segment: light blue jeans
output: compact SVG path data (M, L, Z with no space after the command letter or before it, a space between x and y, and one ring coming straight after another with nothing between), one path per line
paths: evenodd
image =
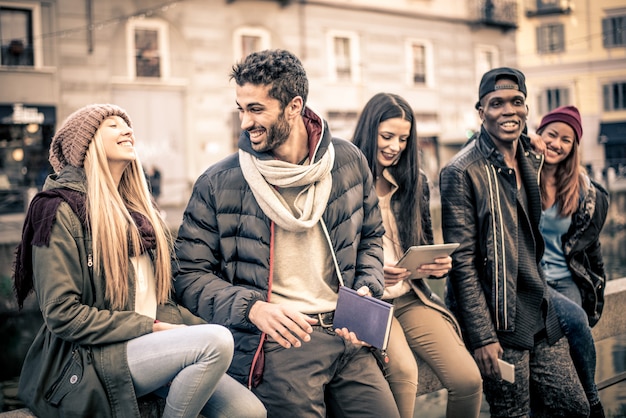
M205 324L183 327L149 334L130 340L127 345L127 353L128 363L137 397L153 392L167 400L163 414L163 418L176 417L196 418L200 413L208 418L219 417L238 417L261 418L266 417L266 411L263 405L252 392L225 373L231 363L234 346L232 335L228 329L218 325Z

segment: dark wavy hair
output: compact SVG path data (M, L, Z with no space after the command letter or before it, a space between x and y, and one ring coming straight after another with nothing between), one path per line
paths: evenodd
M275 50L267 50L251 53L241 62L233 66L230 76L239 86L249 83L255 85L271 86L269 92L270 97L278 100L283 110L295 96L300 96L305 106L309 89L307 76L301 61L291 52L278 49Z
M378 167L377 157L378 131L380 123L386 120L394 118L401 118L411 123L407 145L396 164L387 168L398 184L398 189L392 198L391 204L398 228L401 244L404 249L410 246L424 243L424 233L422 225L421 215L426 199L422 199L422 179L419 160L418 141L413 110L405 99L395 94L389 93L378 93L369 100L361 112L354 134L352 142L359 147L366 157L373 176L377 179Z

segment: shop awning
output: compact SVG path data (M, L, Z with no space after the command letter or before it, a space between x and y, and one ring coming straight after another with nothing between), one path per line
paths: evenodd
M626 122L613 122L609 123L600 123L600 143L611 145L615 145L626 144Z
M0 104L0 124L21 124L36 123L46 125L54 125L56 121L56 106L45 106L33 104L20 104Z

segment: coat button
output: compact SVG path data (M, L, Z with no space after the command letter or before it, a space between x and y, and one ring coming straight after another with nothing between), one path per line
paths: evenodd
M72 375L70 378L70 383L72 384L76 384L78 381L78 376L76 375Z

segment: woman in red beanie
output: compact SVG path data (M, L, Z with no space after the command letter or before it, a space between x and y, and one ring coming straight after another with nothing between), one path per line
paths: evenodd
M608 193L603 187L589 178L580 163L579 145L583 132L580 114L575 106L562 106L544 116L537 130L544 144L545 162L541 173L542 213L540 228L546 244L541 264L551 291L551 299L570 345L570 352L590 404L592 418L605 416L595 383L596 353L590 327L596 324L601 315L604 301L604 286L606 279L600 246L599 235L606 218L609 202Z
M233 338L228 329L220 325L206 324L186 326L171 293L171 236L152 199L135 147L136 142L129 115L117 105L95 104L80 108L66 119L53 138L50 149L50 162L56 173L46 179L44 190L32 199L24 225L22 240L16 252L14 284L20 308L31 291L35 293L44 321L26 356L20 378L18 395L38 417L140 417L137 398L152 392L166 400L162 416L195 418L201 413L207 417L266 417L265 409L252 392L225 374L233 356Z

